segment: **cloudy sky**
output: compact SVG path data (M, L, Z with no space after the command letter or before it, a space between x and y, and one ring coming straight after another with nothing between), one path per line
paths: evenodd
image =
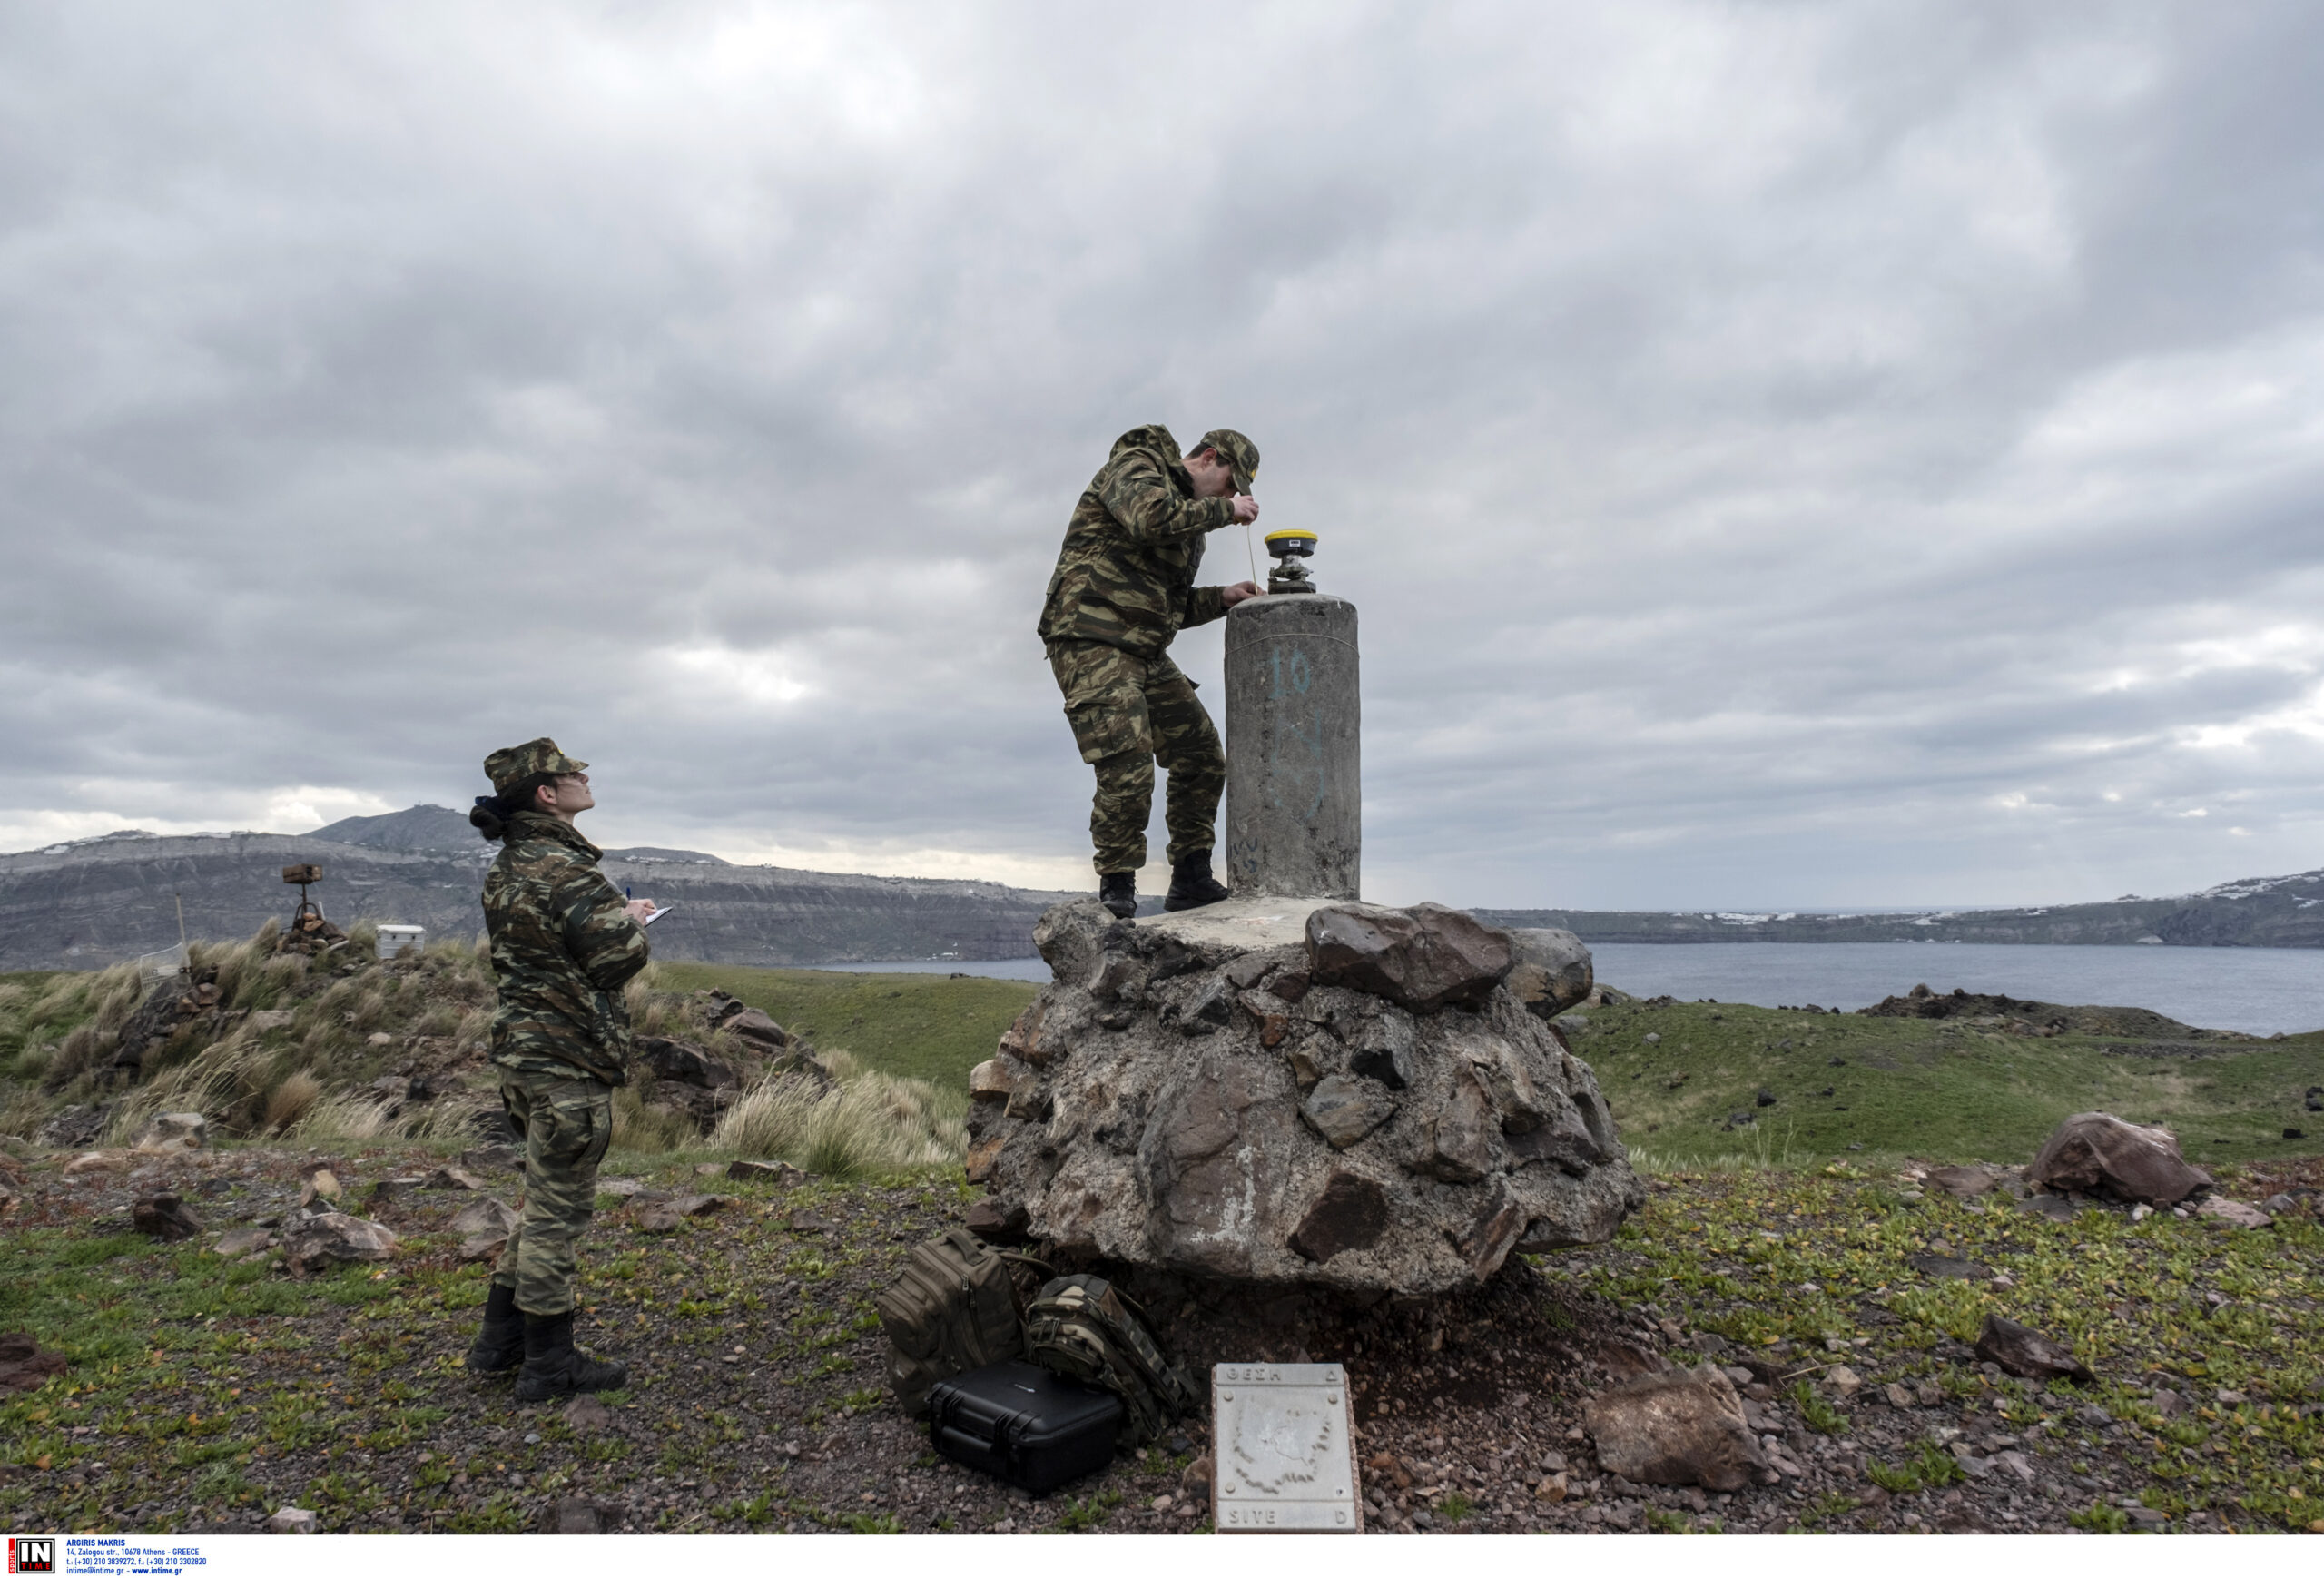
M2169 892L2324 863L2324 15L2310 5L1251 5L76 4L0 13L0 848L133 827L290 830L426 800L464 806L490 748L546 732L595 764L595 835L828 869L1085 884L1087 785L1031 626L1067 512L1119 431L1241 427L1264 449L1261 526L1319 528L1318 578L1363 611L1368 893L1393 901L1649 907L2036 902ZM1204 628L1178 646L1216 705L1219 633ZM1243 532L1212 538L1216 580L1246 574Z

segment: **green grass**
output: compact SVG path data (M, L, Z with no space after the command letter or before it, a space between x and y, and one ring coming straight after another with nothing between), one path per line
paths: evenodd
M1768 1165L1817 1163L1858 1145L1869 1158L1908 1156L1938 1160L2029 1160L2059 1120L2073 1112L2101 1109L2135 1121L2162 1121L2177 1133L2190 1159L2203 1165L2315 1152L2324 1122L2302 1109L2303 1089L2324 1081L2324 1032L2265 1041L2216 1043L2218 1053L2199 1058L2107 1055L2102 1047L2132 1044L2127 1038L2073 1035L2036 1039L1949 1021L1805 1013L1739 1004L1633 1002L1583 1010L1590 1026L1569 1039L1596 1071L1628 1144L1655 1166L1699 1164L1723 1158ZM1756 1119L1740 1130L1722 1127L1738 1111ZM2309 1128L2309 1139L2283 1139L2285 1126ZM1778 1098L1772 1107L1754 1104L1761 1088Z
M2324 1388L2324 1228L2290 1215L2266 1231L2228 1231L2203 1220L2092 1210L2061 1223L2000 1200L1959 1200L1935 1191L1917 1203L1851 1169L1808 1172L1679 1173L1657 1181L1649 1202L1602 1248L1541 1257L1541 1267L1620 1306L1641 1308L1806 1367L1839 1342L1866 1386L1937 1385L1954 1418L2029 1435L2027 1450L2054 1472L2089 1473L2102 1465L2125 1480L2113 1493L2170 1496L2170 1510L2201 1507L2232 1522L2304 1530L2324 1520L2324 1415L2305 1412ZM2081 1387L1996 1378L1933 1355L1940 1342L1973 1338L1988 1313L2021 1322L2070 1345L2098 1378ZM1924 1438L1870 1464L1867 1477L1894 1495L1960 1484L1965 1470L1935 1440ZM1956 1254L2009 1272L2009 1285L1927 1278L1907 1258L1940 1240ZM1815 1379L1816 1408L1795 1386L1786 1399L1815 1428L1859 1409ZM2166 1419L2153 1399L2159 1384L2192 1393L2193 1408ZM2125 1428L2101 1435L2078 1411L2095 1403ZM2260 1186L2230 1174L2225 1192L2250 1198Z
M688 991L708 988L727 991L823 1049L844 1050L865 1069L894 1077L920 1079L946 1090L963 1088L970 1069L993 1055L998 1040L1038 992L1033 982L940 974L871 973L803 970L777 970L676 962L659 965L659 984L666 990Z

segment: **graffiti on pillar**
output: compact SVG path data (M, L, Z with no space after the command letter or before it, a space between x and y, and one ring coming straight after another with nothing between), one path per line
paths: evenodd
M1287 654L1280 642L1270 650L1270 701L1275 703L1268 760L1268 794L1272 805L1312 822L1325 802L1325 775L1322 716L1310 705L1294 718L1289 704L1305 697L1313 685L1313 668L1304 648L1294 644Z

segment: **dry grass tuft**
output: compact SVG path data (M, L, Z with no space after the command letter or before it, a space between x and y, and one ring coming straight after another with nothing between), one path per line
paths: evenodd
M738 1155L784 1159L810 1172L836 1179L907 1174L959 1165L965 1149L965 1104L921 1080L894 1079L865 1073L828 1089L802 1075L776 1075L745 1094L726 1112L709 1138L711 1148Z
M267 1129L284 1132L306 1118L316 1107L323 1096L323 1085L310 1072L302 1069L290 1074L266 1095L263 1122Z

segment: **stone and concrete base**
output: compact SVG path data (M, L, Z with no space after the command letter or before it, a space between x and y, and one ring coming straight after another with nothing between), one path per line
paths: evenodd
M1088 900L1052 908L1035 932L1055 977L971 1078L970 1179L988 1186L990 1207L1054 1249L1196 1276L1406 1295L1437 1294L1490 1279L1513 1252L1603 1241L1644 1198L1592 1074L1547 1021L1590 990L1587 953L1568 932L1504 933L1433 904L1401 911L1353 903L1241 900L1176 917L1122 923Z

